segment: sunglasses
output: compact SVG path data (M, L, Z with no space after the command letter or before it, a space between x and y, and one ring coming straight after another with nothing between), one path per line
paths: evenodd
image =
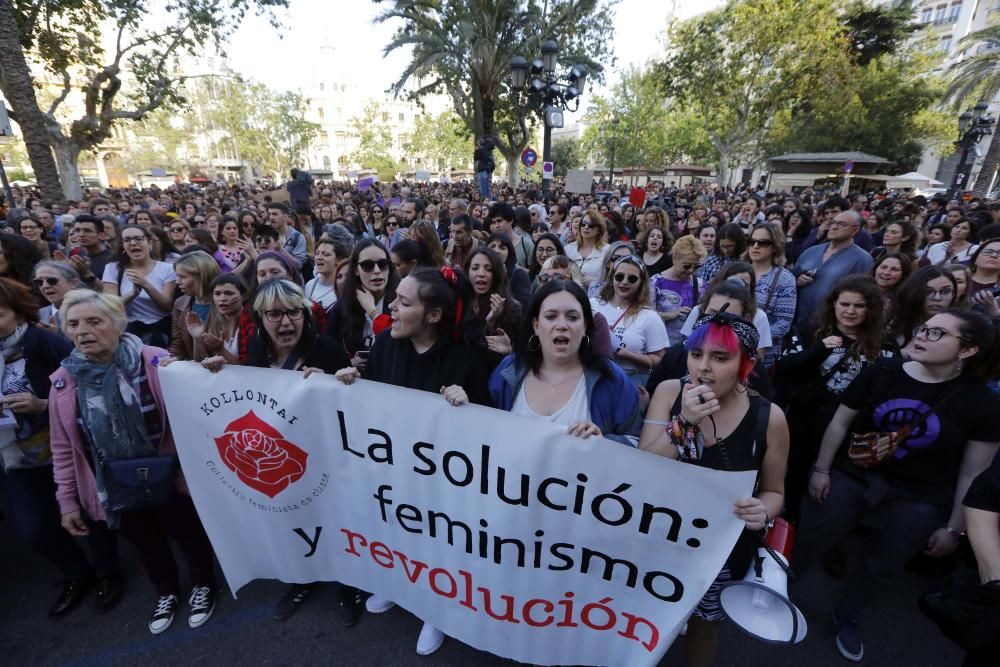
M616 273L614 276L614 281L619 283L626 282L631 285L638 283L640 279L639 276L632 274Z
M583 222L585 223L581 223L580 227L583 229L595 229L600 227L601 226L597 224L592 222Z
M177 226L179 227L172 227L168 230L172 233L181 233L186 231L187 230L183 227ZM245 225L248 226L250 225Z
M379 271L387 271L390 265L389 259L380 259L378 260L367 260L359 261L358 265L362 271L369 273L373 272L376 266L378 267Z
M540 273L537 279L540 284L546 283L552 280L556 280L571 281L572 279L571 275L559 274L554 274Z
M773 241L769 239L751 239L748 245L759 247L770 247L773 245Z
M264 311L264 315L267 320L273 323L281 322L286 315L290 321L296 321L302 319L304 312L302 309L287 311L276 309Z
M394 220L393 221L389 221L385 222L385 226L388 227L398 227L400 223Z
M40 288L43 285L54 286L58 284L61 278L53 277L46 277L44 278L36 278L32 281L35 286Z

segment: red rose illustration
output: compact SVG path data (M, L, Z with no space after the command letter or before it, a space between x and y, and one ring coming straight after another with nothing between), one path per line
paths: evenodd
M229 424L222 436L214 438L223 463L230 469L248 486L267 495L272 498L304 475L308 454L284 438L279 432L250 411L245 415Z

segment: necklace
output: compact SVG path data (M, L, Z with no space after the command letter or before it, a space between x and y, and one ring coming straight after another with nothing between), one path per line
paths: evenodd
M535 375L535 377L546 384L551 388L554 389L564 384L573 379L579 379L576 371L574 371L563 379L559 381L554 383L542 377L540 373Z

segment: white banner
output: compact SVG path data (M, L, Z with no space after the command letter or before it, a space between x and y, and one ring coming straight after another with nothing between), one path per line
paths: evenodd
M564 427L474 405L449 406L442 396L364 381L348 387L327 376L230 366L214 376L191 362L178 362L159 371L180 460L197 508L233 592L257 577L301 583L334 579L389 598L450 635L480 649L532 664L655 665L721 568L744 524L733 515L733 502L751 493L754 473L721 473L669 460L600 438L584 440L566 435Z

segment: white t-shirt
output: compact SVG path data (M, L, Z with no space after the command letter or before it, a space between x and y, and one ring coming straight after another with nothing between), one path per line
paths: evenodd
M534 411L529 404L525 394L525 386L523 382L510 409L512 414L536 418L567 426L583 421L590 421L590 416L586 388L586 377L582 375L574 392L565 405L551 415L541 415Z
M329 311L337 301L337 297L335 291L335 285L331 284L327 285L320 282L321 278L318 276L307 282L304 289L306 298L319 303L325 310Z
M573 242L565 247L565 255L578 266L584 276L599 281L602 277L603 269L607 255L610 249L610 245L604 245L600 250L592 249L589 255L585 258L580 254L577 243Z
M171 312L161 310L145 291L141 290L138 296L126 305L126 313L129 321L139 321L149 324L155 323L167 316ZM169 282L176 283L177 279L172 265L166 262L156 261L153 268L146 276L147 281L158 291L162 292L164 285ZM102 279L103 283L110 283L119 286L119 293L123 298L133 292L134 286L127 276L123 277L119 285L118 278L118 266L116 262L112 262L106 265Z
M773 345L769 322L766 315L762 309L757 309L753 321L753 325L757 330L759 337L758 349L764 349L769 348ZM700 306L696 305L691 311L680 332L686 339L693 330L695 323L700 316Z
M611 304L597 299L591 299L591 305L594 312L599 312L606 318L611 329L612 347L625 349L636 354L649 354L663 350L670 345L668 334L662 319L652 308L644 307L634 316L621 317L624 311ZM648 370L648 367L640 367L627 360L615 360L626 371Z
M928 249L926 255L928 261L932 264L937 264L945 261L947 256L947 249L949 242L943 242L932 245ZM953 256L950 261L953 263L965 262L969 262L979 245L973 244L962 251Z

